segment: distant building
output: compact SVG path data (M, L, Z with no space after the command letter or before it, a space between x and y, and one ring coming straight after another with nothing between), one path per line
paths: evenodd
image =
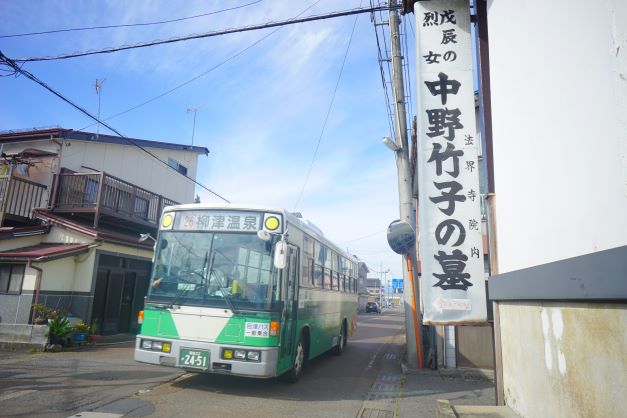
M373 301L380 302L382 294L381 284L381 280L378 278L367 278L367 288L369 295L368 301Z
M96 320L101 334L134 332L137 327L137 312L141 309L148 286L154 241L139 242L139 233L156 234L161 210L168 205L194 202L194 183L184 177L196 178L198 155L208 155L208 149L201 147L137 139L129 140L113 136L58 128L0 133L1 158L0 181L0 324L27 324L32 322L32 304L37 303L67 311L89 323Z
M369 295L367 285L367 274L370 273L366 263L360 261L358 264L358 310L364 313L366 304L368 300Z

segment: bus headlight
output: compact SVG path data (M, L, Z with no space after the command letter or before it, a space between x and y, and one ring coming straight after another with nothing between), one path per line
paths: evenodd
M260 361L260 352L258 351L248 351L247 354L247 360L252 361L256 361L256 362Z
M246 351L244 350L235 350L234 353L234 357L235 359L244 360L246 359Z
M166 353L170 353L172 347L170 342L156 341L142 339L141 344L141 348L147 350L158 351Z

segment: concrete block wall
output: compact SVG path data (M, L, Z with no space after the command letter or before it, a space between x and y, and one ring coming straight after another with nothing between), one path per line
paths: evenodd
M47 342L48 325L36 325L8 324L0 323L0 348L4 349L27 348L34 348L42 350L44 349Z

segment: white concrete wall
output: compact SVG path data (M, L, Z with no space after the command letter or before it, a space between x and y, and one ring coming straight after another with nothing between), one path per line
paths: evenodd
M488 0L488 13L492 115L496 193L496 220L498 240L498 266L501 273L616 247L627 243L627 2L619 0L557 0L553 1L531 0L520 2Z
M627 410L627 398L624 393L627 386L627 305L609 304L500 302L502 352L504 365L503 380L506 404L522 417L582 418L599 417L624 417Z
M181 203L193 203L195 186L192 182L186 179L135 146L91 142L75 140L66 140L61 156L62 160L62 166L78 172L90 172L82 167L83 166L102 171L150 191L164 196ZM166 163L170 157L188 168L187 177L196 178L197 162L198 154L190 151L182 151L145 147L150 152Z

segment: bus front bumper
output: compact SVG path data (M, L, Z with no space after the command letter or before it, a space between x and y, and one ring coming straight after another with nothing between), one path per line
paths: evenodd
M137 334L134 355L134 359L139 362L181 368L191 372L228 374L261 378L277 377L278 347L265 347L243 346L211 343L183 340L170 340L140 335ZM208 354L208 361L206 365L199 367L191 367L184 365L180 355L182 351L199 350ZM221 358L223 349L260 351L260 361L230 360ZM142 340L172 344L169 354L161 351L142 348Z

